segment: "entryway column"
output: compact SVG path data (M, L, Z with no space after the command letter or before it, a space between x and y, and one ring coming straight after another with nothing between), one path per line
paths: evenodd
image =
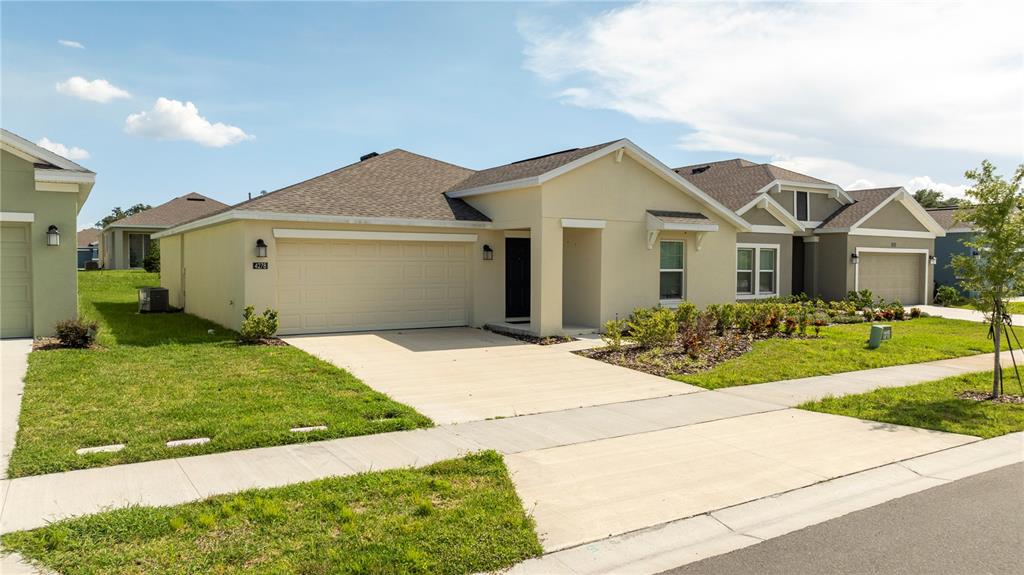
M560 333L562 326L562 294L563 240L560 218L543 218L540 224L531 228L531 328L539 335L544 336Z

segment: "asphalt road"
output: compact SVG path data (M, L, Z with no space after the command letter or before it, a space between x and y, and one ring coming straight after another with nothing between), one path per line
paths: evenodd
M1001 468L914 494L726 554L668 570L665 575L756 575L846 574L941 575L1024 574L1024 463Z

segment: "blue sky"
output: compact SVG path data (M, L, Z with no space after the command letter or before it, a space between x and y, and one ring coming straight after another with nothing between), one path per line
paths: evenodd
M794 167L845 186L898 185L927 181L955 194L963 188L962 172L988 156L1008 170L1020 159L1020 52L984 36L965 64L960 52L900 50L909 60L892 57L893 52L919 42L905 22L930 18L934 10L888 14L878 38L901 25L900 43L866 53L860 38L834 38L835 47L820 50L772 40L768 22L812 30L863 19L878 22L877 8L835 9L799 5L453 4L212 4L208 3L28 4L2 3L2 126L34 141L46 140L88 152L79 162L98 173L97 184L79 219L82 226L98 219L116 205L157 204L187 192L199 192L230 203L340 167L366 153L399 147L476 169L562 149L627 136L671 166L739 156ZM920 33L958 33L972 21L961 13L942 13ZM981 98L956 84L987 81L996 94ZM940 68L945 74L911 98L905 93ZM864 60L848 66L818 60L845 56ZM974 71L961 78L947 68L968 64ZM721 22L749 24L721 33Z

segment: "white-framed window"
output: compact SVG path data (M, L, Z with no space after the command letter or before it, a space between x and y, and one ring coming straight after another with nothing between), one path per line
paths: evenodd
M795 194L795 206L794 213L798 221L804 222L809 221L810 201L809 199L810 195L807 191L797 191Z
M685 243L681 240L661 240L660 245L659 288L659 300L676 302L685 299Z
M769 297L778 295L778 291L780 272L780 246L776 244L737 244L736 271L736 293L738 297Z

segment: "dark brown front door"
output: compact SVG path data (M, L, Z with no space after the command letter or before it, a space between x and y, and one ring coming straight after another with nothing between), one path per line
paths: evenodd
M530 316L530 238L505 238L506 256L506 317L513 318L525 318Z

